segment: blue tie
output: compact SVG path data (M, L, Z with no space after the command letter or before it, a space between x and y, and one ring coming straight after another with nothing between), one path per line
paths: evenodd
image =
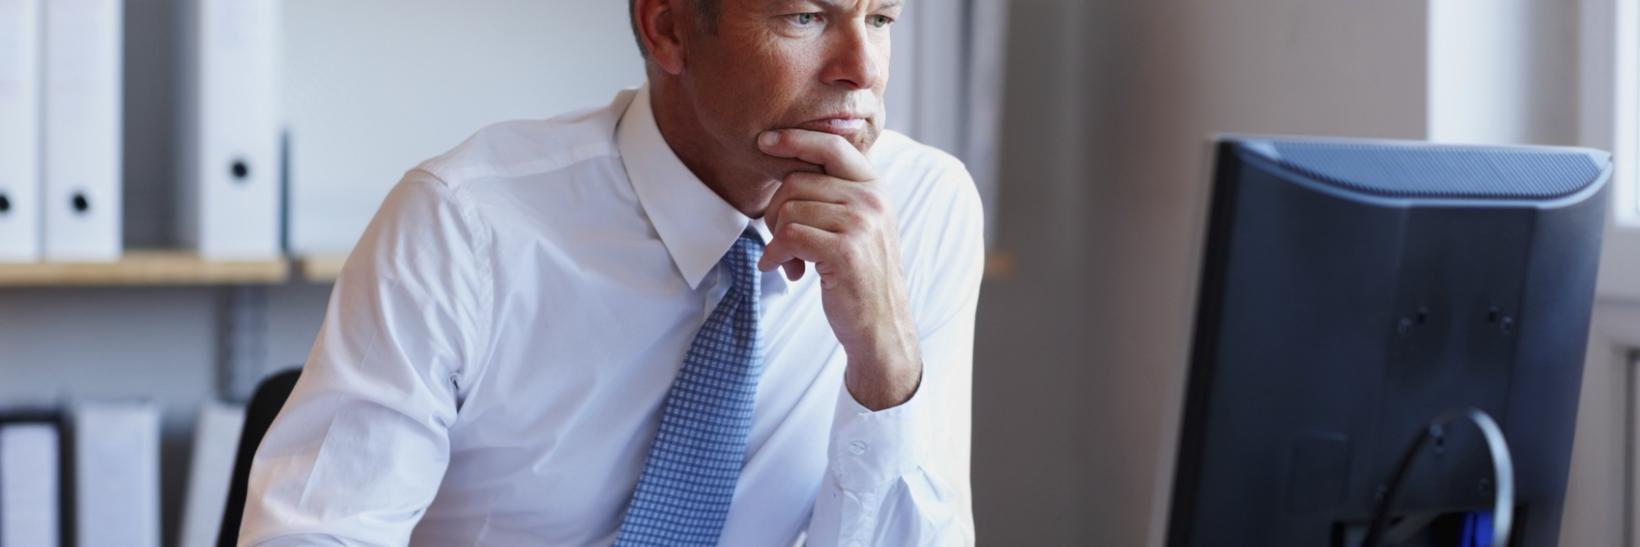
M745 231L720 262L732 278L732 285L696 335L664 403L659 428L617 538L616 546L648 546L717 545L744 461L757 384L763 366L761 345L757 334L759 318L759 273L755 267L763 252L763 244L756 232Z

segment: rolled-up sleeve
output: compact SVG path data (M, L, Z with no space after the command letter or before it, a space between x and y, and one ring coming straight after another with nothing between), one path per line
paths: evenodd
M258 448L253 461L239 543L243 546L294 545L403 545L435 495L450 458L449 432L462 402L462 387L486 352L490 287L489 236L461 191L418 169L411 172L391 191L352 252L334 286L323 325L297 385Z
M956 189L947 206L926 209L944 217L930 228L938 231L920 251L909 277L924 364L921 385L910 400L899 406L874 412L860 405L844 387L839 395L828 448L828 467L808 530L808 545L815 547L973 545L975 541L969 473L970 466L972 365L975 317L984 264L983 216L979 198L966 171L958 164L946 170L947 183Z

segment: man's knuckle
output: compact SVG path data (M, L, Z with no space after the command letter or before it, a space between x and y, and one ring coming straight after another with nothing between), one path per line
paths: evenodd
M780 227L776 237L788 242L794 242L800 239L802 235L796 225L788 222L784 224Z
M844 221L848 226L864 230L868 230L874 227L873 216L854 209L849 209L844 214Z
M793 200L783 202L778 210L781 219L787 219L793 218L794 215L798 215L803 207L802 202Z
M875 214L880 214L886 210L886 200L881 194L875 191L867 191L862 194L860 201L862 205Z
M838 246L836 250L838 258L845 263L851 264L856 263L861 255L857 239L852 236L844 236L844 244Z

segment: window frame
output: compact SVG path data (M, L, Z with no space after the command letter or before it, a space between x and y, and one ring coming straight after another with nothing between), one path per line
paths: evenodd
M1580 70L1581 75L1580 106L1580 145L1612 151L1615 166L1612 180L1611 203L1603 248L1598 295L1602 301L1632 301L1640 304L1640 171L1636 164L1640 159L1640 80L1640 4L1637 0L1583 0L1581 17Z

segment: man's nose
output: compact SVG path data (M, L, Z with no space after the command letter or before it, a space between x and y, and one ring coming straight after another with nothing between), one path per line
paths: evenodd
M838 35L832 41L828 53L829 58L822 78L829 84L844 86L850 89L873 89L879 87L885 78L889 52L886 39L875 42L866 24L858 23L837 29Z

